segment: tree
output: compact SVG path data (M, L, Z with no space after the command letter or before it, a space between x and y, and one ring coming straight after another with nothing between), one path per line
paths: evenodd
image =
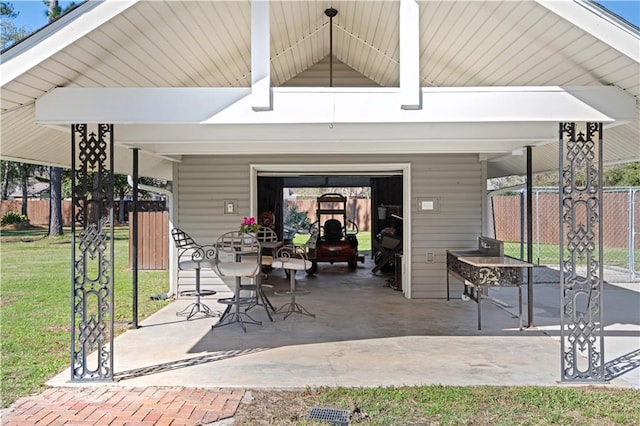
M9 161L0 161L0 174L2 177L2 181L0 193L0 198L4 200L8 199L9 191L10 187L17 185L18 178L19 176L18 163L13 162Z
M28 217L27 211L28 205L28 196L29 178L37 173L43 173L43 167L38 165L27 163L16 163L18 171L20 184L22 191L22 205L21 214Z
M17 27L13 21L19 14L14 10L12 3L8 2L0 2L0 39L1 49L3 50L11 45L27 36L29 32L25 27Z
M48 236L52 237L55 236L63 235L62 204L62 168L56 167L50 167L49 173L50 175L50 191L49 204L50 208L49 223L49 229Z
M607 170L604 175L604 184L607 186L640 186L640 162L632 162L619 166L613 167Z

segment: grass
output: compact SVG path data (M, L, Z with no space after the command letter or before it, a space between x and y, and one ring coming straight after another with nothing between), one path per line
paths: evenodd
M373 425L410 425L414 424L535 425L557 424L576 425L635 425L640 417L640 393L636 390L611 389L603 387L462 387L433 385L416 387L344 388L323 388L298 391L253 390L251 403L241 404L236 416L236 424L268 425L283 424L316 425L321 423L305 419L311 407L317 406L355 410L351 423L369 423ZM0 291L1 315L0 319L1 387L2 408L7 407L18 398L41 391L47 380L69 366L70 276L70 238L68 229L64 237L45 239L46 229L31 229L22 231L1 231L0 236L0 253L2 280ZM115 239L115 315L117 334L127 329L131 316L131 273L128 267L128 236L126 228L117 228ZM167 290L168 271L140 271L140 319L166 305L167 301L151 301L148 296ZM363 233L358 235L361 249L371 240Z
M0 393L1 407L6 407L18 398L42 390L46 381L70 365L70 329L71 255L70 230L65 228L65 235L53 238L46 237L46 229L38 228L21 231L2 230L0 234L1 285L0 290L0 351L2 355ZM114 318L117 335L130 328L132 316L132 304L131 271L128 267L128 227L115 229L115 264L114 281L115 313ZM168 285L168 271L139 271L139 320L143 319L165 305L167 301L151 301L149 295L166 292Z
M365 231L357 233L358 245L358 252L365 252L370 251L372 246L371 241L371 231ZM305 244L308 240L310 236L309 234L296 234L293 240L295 245L301 245Z
M559 261L559 246L552 244L540 244L538 253L538 245L534 243L533 248L533 255L534 263L542 265L557 265ZM604 262L604 266L612 266L624 268L628 268L628 250L624 248L605 248L603 252ZM521 250L520 242L504 242L504 248L505 254L513 257L520 258ZM640 250L635 252L636 265L640 257ZM526 257L526 243L524 246L524 257ZM595 255L599 252L596 250ZM567 252L564 256L568 256Z
M236 415L237 424L266 425L281 424L318 425L319 422L305 419L313 406L348 410L352 414L351 423L365 423L373 425L542 425L560 424L565 425L637 425L640 418L640 392L627 389L607 389L599 387L518 387L480 386L470 387L434 385L430 386L363 388L331 388L309 389L300 392L288 391L277 392L260 390L252 391L252 401L248 404L241 404Z

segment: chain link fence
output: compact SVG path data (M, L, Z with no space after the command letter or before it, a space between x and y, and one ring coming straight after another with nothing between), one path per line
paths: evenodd
M640 187L612 187L603 189L603 254L605 274L604 279L610 282L631 282L640 281ZM533 206L532 210L533 230L533 262L537 265L546 266L548 270L557 272L545 274L543 269L535 268L540 271L535 277L536 282L556 281L559 261L559 196L557 188L535 187L533 191ZM526 212L526 193L523 189L504 193L497 191L492 193L488 204L489 212L489 233L495 238L505 242L505 254L525 260L527 255Z

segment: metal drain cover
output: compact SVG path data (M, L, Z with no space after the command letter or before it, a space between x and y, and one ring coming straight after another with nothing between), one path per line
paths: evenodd
M318 407L312 407L307 417L309 419L313 419L327 421L335 424L342 425L349 425L349 410Z

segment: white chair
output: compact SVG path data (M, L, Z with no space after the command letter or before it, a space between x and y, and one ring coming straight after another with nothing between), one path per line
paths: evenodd
M306 308L296 302L296 294L304 294L309 292L307 291L302 292L296 289L296 282L295 275L297 271L305 271L312 267L312 263L308 259L306 253L306 247L287 245L277 249L272 264L273 268L281 268L288 272L290 283L290 290L286 292L276 292L276 294L289 294L291 298L290 302L279 308L275 313L285 313L284 319L294 313L315 317L315 314L310 313Z
M218 323L214 324L213 328L235 323L239 323L242 328L246 333L245 324L251 324L262 325L261 321L255 320L245 312L241 311L241 307L255 305L259 296L258 283L261 267L261 246L256 236L249 234L234 231L226 233L219 237L215 245L216 249L215 253L214 270L222 277L233 277L235 281L234 295L230 298L219 299L218 302L228 305ZM252 291L254 295L247 297L241 297L240 292L246 290ZM242 278L248 278L253 279L253 284L242 284Z
M210 309L207 305L201 302L201 297L214 295L216 292L212 290L201 290L200 281L200 272L202 267L207 267L211 268L215 255L215 251L214 247L197 244L187 233L175 227L171 232L172 237L178 250L178 268L181 270L195 270L195 289L179 292L178 296L195 296L195 302L190 304L183 310L176 313L179 316L185 316L188 320L200 313L206 316L216 316L218 314Z

